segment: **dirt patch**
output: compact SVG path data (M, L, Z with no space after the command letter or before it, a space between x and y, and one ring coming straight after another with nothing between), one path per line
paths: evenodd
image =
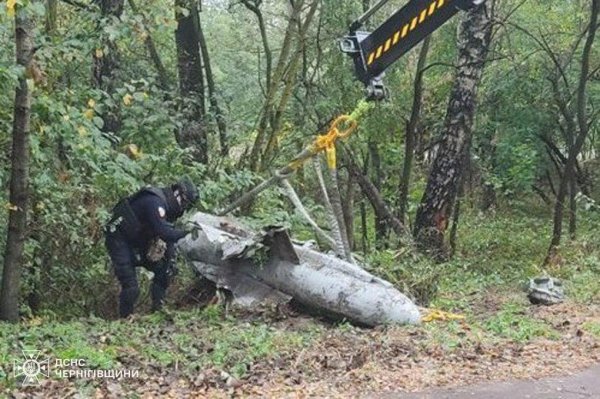
M420 327L410 328L387 328L366 330L349 327L347 331L329 330L310 346L297 353L289 354L279 359L280 368L274 369L258 363L254 369L255 373L240 389L240 394L254 396L316 396L339 397L360 396L367 392L404 392L420 391L428 388L462 386L484 381L500 381L525 378L536 378L567 373L587 367L600 361L600 343L597 338L581 329L585 322L599 320L600 311L597 305L585 306L567 303L550 307L532 306L525 309L525 316L544 322L554 327L560 336L555 339L537 338L525 343L517 343L504 339L491 340L482 337L466 323L454 323L455 337L463 337L454 344L436 341L431 332ZM497 309L492 301L485 305L487 312Z
M274 370L267 370L249 381L249 386L242 387L242 393L280 397L290 393L334 397L360 396L366 392L418 391L432 387L468 385L475 382L519 378L538 378L549 375L555 375L586 367L600 361L600 346L596 339L585 334L569 334L557 341L539 339L523 345L506 342L499 344L476 344L450 351L439 345L429 345L425 334L408 332L398 329L390 329L385 331L359 334L330 334L294 357L287 359L284 373Z

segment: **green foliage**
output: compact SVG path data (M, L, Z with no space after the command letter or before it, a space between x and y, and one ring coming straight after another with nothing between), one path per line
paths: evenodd
M518 342L523 343L532 341L539 337L547 339L557 339L561 336L553 323L536 316L535 308L528 304L523 286L529 278L548 273L565 281L567 302L589 306L600 302L598 248L591 243L596 235L595 221L585 218L580 227L580 240L562 249L564 261L559 267L551 270L543 270L539 267L548 241L546 224L540 222L548 216L531 204L522 204L509 211L483 217L468 211L462 215L462 222L457 256L452 261L438 266L444 270L439 281L437 294L430 307L465 315L466 320L462 322L427 323L423 329L429 334L431 342L450 350L480 345L482 343ZM591 334L597 334L597 323L589 320L580 327Z
M600 275L600 257L596 254L586 254L582 251L573 251L572 257L569 258L569 263L561 270L557 271L557 274L567 281L566 286L566 294L581 303L600 303L600 282L598 278Z
M219 102L227 124L228 156L221 156L215 117L205 97L206 114L201 122L187 120L179 90L173 4L160 0L147 0L135 14L127 4L122 17L100 19L97 10L83 10L61 1L56 29L46 33L43 2L37 2L30 12L36 23L36 62L46 79L34 86L31 129L31 203L22 282L22 324L0 324L0 384L15 387L12 366L24 348L40 350L51 358L83 358L91 369L130 367L174 369L194 382L198 374L218 371L241 377L249 375L258 360L277 365L280 358L293 357L316 338L332 331L318 322L282 324L225 315L221 306L146 315L148 274L139 273L143 292L138 315L132 320L105 321L115 316L118 286L109 268L102 228L117 200L147 184L166 185L186 174L200 186L199 210L215 212L270 175L241 169L255 139L266 90L265 59L255 16L239 2L205 1L200 16L208 45ZM497 27L492 55L479 90L470 172L466 178L456 252L453 260L439 265L416 252L407 238L375 236L375 215L356 183L353 210L356 248L364 235L367 248L379 248L363 255L365 267L424 305L462 314L466 320L428 323L407 330L427 337L418 344L456 352L480 347L480 343L530 343L539 338L556 339L560 331L527 304L521 285L532 277L548 273L564 281L568 304L583 306L600 303L600 257L598 242L600 190L598 123L593 123L581 162L592 192L578 198L578 240L564 242L557 263L547 270L541 267L550 237L551 206L532 201L532 185L543 190L553 201L548 176L556 184L557 171L540 136L551 139L563 151L567 144L550 82L553 64L526 31L542 38L561 60L572 60L562 79L569 82L568 94L576 87L581 49L570 53L588 18L586 2L519 2L510 0L497 3L498 22L517 6L506 24ZM286 69L282 80L293 82L289 106L276 111L281 117L273 158L265 161L269 171L285 165L338 115L352 112L360 118L358 130L346 141L395 214L406 139L406 123L411 111L417 49L412 51L387 70L385 81L392 94L390 102L363 104L362 84L354 78L350 59L338 51L336 41L361 12L361 1L324 0L302 46L301 62L295 74ZM423 104L419 126L420 150L431 151L441 135L456 67L456 18L433 35L424 80ZM14 64L14 22L0 6L0 161L0 206L7 208L14 90L25 70ZM311 239L315 235L278 187L261 193L244 220L257 229L269 224L289 227L294 238ZM314 174L306 167L291 180L308 210L326 231L328 225ZM288 9L281 1L260 2L275 63L282 45ZM195 163L192 150L180 147L176 133L193 121L208 132L209 164ZM417 153L409 191L408 227L426 188L431 153ZM96 88L90 83L94 58L108 55L115 48L119 53L119 65L109 91ZM169 87L161 88L145 41L149 32L167 72ZM478 212L476 204L483 183L492 185L499 200L495 212ZM364 28L372 29L398 8L398 2L389 2ZM107 132L103 117L109 109L117 109L121 128L116 132ZM600 89L594 76L588 88L590 109L600 101ZM600 323L588 319L577 328L600 339ZM7 212L0 213L0 246L6 238ZM356 329L347 322L334 327L341 334L352 334ZM195 276L183 273L172 290L188 284ZM344 190L348 174L339 155L341 186ZM99 394L89 386L79 386L81 398ZM361 228L359 209L361 202L366 208L366 232ZM267 253L258 251L255 260L261 265Z
M587 331L588 332L598 338L600 338L600 322L595 322L589 321L591 322L587 322L582 325L583 330Z
M388 250L375 252L372 253L365 259L367 267L371 272L391 282L403 292L411 297L421 305L426 306L436 295L440 277L442 273L442 269L431 260L423 256L414 254L408 248L397 252Z
M179 363L192 379L201 371L213 368L225 371L237 377L243 377L252 363L261 359L274 358L285 352L299 348L311 341L317 330L312 327L292 332L280 331L263 323L241 323L224 319L217 307L210 307L202 311L197 310L177 312L171 320L161 319L160 313L140 318L134 321L117 321L109 322L95 318L83 318L78 321L62 322L39 318L31 319L27 325L0 324L0 380L9 385L14 384L12 370L13 361L21 358L21 349L41 350L43 356L52 359L83 359L87 369L117 369L137 364L136 368L147 365L169 367Z
M36 23L36 62L47 80L34 88L31 130L31 208L25 252L22 294L24 315L39 314L66 318L91 314L111 316L114 312L117 289L103 244L102 228L115 202L146 184L165 185L186 174L200 186L199 210L215 212L266 177L238 167L254 140L265 92L265 61L255 16L239 2L216 1L205 4L200 15L210 54L218 98L228 126L229 157L220 156L214 117L209 109L203 123L209 135L209 164L194 163L191 150L181 148L174 133L187 124L178 90L177 57L173 34L177 23L171 4L160 0L140 2L135 13L127 5L122 17L100 20L97 10L83 10L59 1L59 20L53 32L46 32L43 2L32 3L31 14ZM465 294L483 287L514 283L544 271L539 268L549 240L549 206L530 206L531 186L540 186L549 194L546 178L548 170L555 180L554 167L539 136L548 136L563 149L566 143L557 123L557 111L549 78L551 62L526 32L543 32L548 44L561 57L580 58L580 51L569 53L589 11L579 3L554 0L540 4L531 1L516 9L510 21L524 29L506 25L498 29L494 48L498 59L487 64L479 98L473 142L472 174L466 201L468 209L477 198L479 179L495 187L500 207L517 209L509 214L477 216L471 209L460 221L458 251L454 261L438 266L407 247L398 251L382 249L365 255L367 266L422 303L432 302L450 308L467 306L464 300L443 294L452 289ZM381 195L394 213L405 141L405 120L410 116L417 50L413 50L386 71L386 84L393 94L390 102L364 104L361 84L354 78L350 60L338 51L336 40L362 11L362 3L334 0L321 3L316 25L310 26L297 74L284 79L296 79L288 108L281 109L282 120L275 157L267 162L270 170L285 164L337 115L352 112L360 116L359 129L347 140L372 180L379 180ZM420 132L425 148L439 139L455 72L457 17L433 35L425 76ZM600 223L598 184L591 184L593 192L586 198L579 196L582 237L575 246L565 245L565 267L551 271L566 280L568 293L580 302L598 299L598 254L589 248L594 238L589 227ZM25 71L14 63L14 25L4 6L0 8L0 122L0 205L7 205L14 88ZM315 238L311 229L277 187L263 192L253 205L248 223L257 228L267 225L289 226L295 239ZM284 35L287 7L274 1L261 3L271 50L276 61ZM326 218L314 175L307 168L293 180L307 209L326 230ZM109 40L119 52L119 67L108 91L94 88L90 81L95 56L109 54ZM355 240L364 232L368 247L395 248L396 238L375 237L375 216L367 203L366 233L358 223L358 203L367 201L355 189ZM414 166L407 214L411 221L427 184L428 160ZM595 123L583 165L592 183L597 181L598 127ZM166 89L159 87L155 67L145 48L149 32L171 83ZM121 124L119 132L105 132L103 114L116 107ZM370 30L394 12L398 4L388 4L364 26ZM0 215L0 246L6 238L7 212ZM600 100L598 85L589 84L590 105ZM510 0L498 7L500 17L517 4ZM577 67L567 69L565 79L576 83ZM372 166L375 155L380 159L379 177ZM340 156L340 177L345 183L346 173ZM135 155L129 150L133 144L139 149Z
M117 200L147 184L166 185L185 174L200 185L201 197L200 206L207 211L220 206L231 192L247 187L252 176L243 170L228 174L221 169L209 176L207 167L192 162L189 152L179 147L173 133L183 122L172 96L156 87L153 76L139 76L137 71L150 69L149 65L135 53L124 52L124 67L112 96L90 87L89 82L93 54L102 38L106 37L117 42L120 50L136 47L142 41L133 28L139 28L140 20L130 15L120 21L104 25L99 38L93 30L95 14L65 12L61 37L38 35L45 43L35 55L40 67L47 75L47 86L36 88L32 105L31 166L31 219L30 239L26 242L23 296L29 299L23 308L24 312L54 311L66 316L92 313L110 315L114 310L114 296L117 290L104 248L103 225L108 220L110 210ZM20 72L12 61L12 47L3 47L0 53L0 86L7 93L12 91ZM110 107L119 106L122 125L118 135L103 132L102 114ZM12 116L9 96L1 96L0 101L0 131L8 132ZM10 42L7 26L0 23L0 35ZM137 145L139 153L133 156L127 153L128 145ZM8 136L0 134L0 146L8 145ZM8 168L2 167L1 178L6 182ZM172 36L172 31L160 28L159 34ZM9 159L1 157L2 165L8 165ZM6 234L0 229L3 240Z
M560 336L550 327L541 321L526 317L525 306L521 303L508 302L500 309L496 315L483 322L482 326L484 330L494 334L495 336L507 338L516 342L526 342L536 337L546 337L552 339L556 339Z

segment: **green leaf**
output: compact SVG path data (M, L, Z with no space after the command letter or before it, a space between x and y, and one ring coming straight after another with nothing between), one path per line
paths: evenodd
M97 128L102 129L104 125L104 123L103 119L97 116L95 116L92 120L92 121Z
M133 98L137 101L144 101L145 97L143 93L141 92L136 92L133 94Z
M38 17L42 17L44 16L46 12L45 7L43 2L30 2L27 9L33 15Z

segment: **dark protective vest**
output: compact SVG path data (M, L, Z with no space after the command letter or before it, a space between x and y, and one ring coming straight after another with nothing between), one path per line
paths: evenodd
M132 208L131 203L142 195L145 194L151 194L157 196L169 207L171 201L168 201L167 197L162 189L153 187L144 187L134 194L120 200L115 206L112 211L112 216L107 225L107 231L113 231L117 229L123 233L128 238L135 238L139 236L142 230L142 224Z

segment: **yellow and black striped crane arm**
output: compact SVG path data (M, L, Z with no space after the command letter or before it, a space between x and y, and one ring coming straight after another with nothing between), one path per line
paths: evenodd
M411 0L371 33L363 32L357 30L364 21L364 16L351 25L350 34L343 39L341 45L342 51L350 54L354 59L356 74L359 80L368 86L380 82L381 75L390 65L450 19L460 10L465 10L480 4L486 0ZM379 8L388 0L382 0L374 8ZM374 12L370 10L365 14L370 16Z

